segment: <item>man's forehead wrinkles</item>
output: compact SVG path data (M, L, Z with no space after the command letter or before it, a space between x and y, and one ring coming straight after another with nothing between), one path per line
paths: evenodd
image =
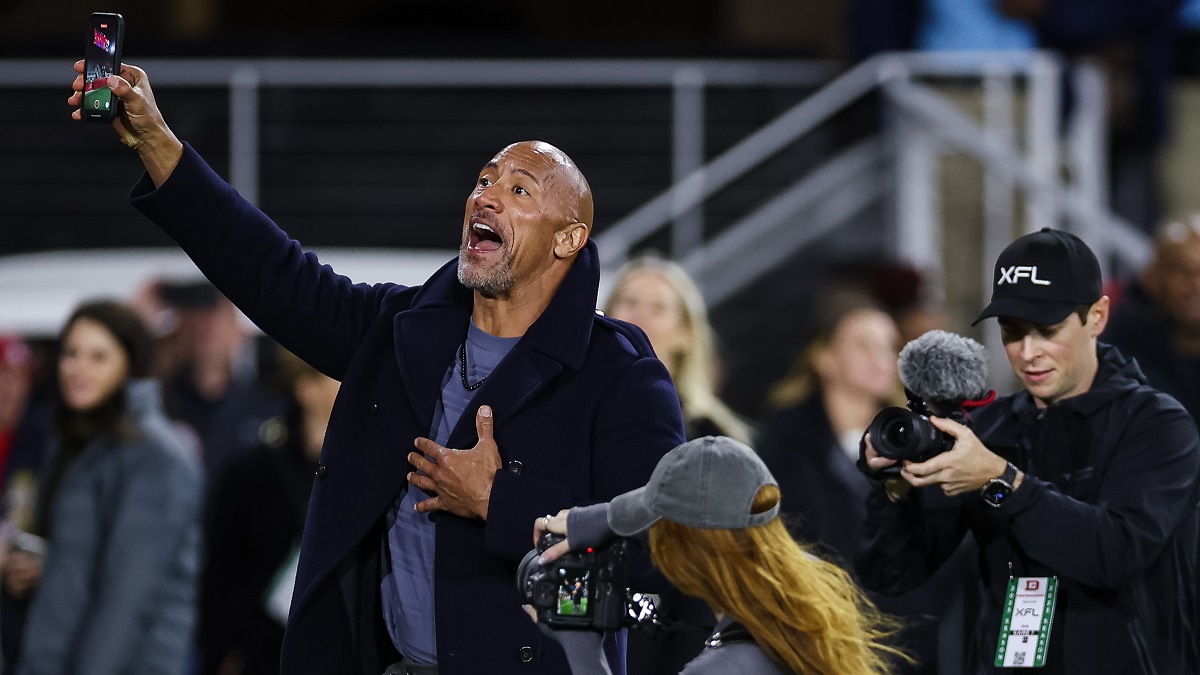
M540 178L539 178L531 172L523 168L517 167L512 170L516 173L520 173L527 176L536 182L540 186L542 182Z
M509 158L509 152L505 151L498 155L484 166L484 170L491 169L497 171L501 171L501 162L507 159L510 166L510 170L515 173L519 173L527 176L541 186L544 180L548 176L539 176L531 170L519 165L511 166L521 160ZM552 178L554 174L559 173L563 170L562 165L554 161L552 157L548 167L534 167L545 169L540 173L547 174Z

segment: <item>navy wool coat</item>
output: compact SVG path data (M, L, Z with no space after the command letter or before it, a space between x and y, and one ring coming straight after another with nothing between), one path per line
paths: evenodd
M133 204L177 241L210 280L272 338L324 373L342 382L326 437L305 524L299 568L282 656L283 673L380 673L391 657L379 603L380 570L386 559L384 518L405 485L414 438L428 435L442 379L465 337L474 295L458 282L453 261L419 287L354 284L317 260L218 177L189 146L170 178L157 190L146 176L131 193ZM684 440L679 402L669 376L640 330L595 313L599 268L595 246L590 242L578 257L550 304L479 390L449 439L448 447L469 448L476 444L475 410L484 403L494 408L494 432L504 468L495 476L487 522L441 513L433 515L436 529L435 600L439 667L447 675L490 673L569 673L564 655L554 641L544 637L522 611L515 584L515 566L530 547L534 519L576 504L601 502L644 484L661 455Z

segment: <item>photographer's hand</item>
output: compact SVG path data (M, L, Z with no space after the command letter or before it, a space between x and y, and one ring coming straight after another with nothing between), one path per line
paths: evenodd
M944 493L951 496L980 490L993 478L1000 476L1006 468L1006 460L992 452L982 443L968 427L952 420L935 417L929 418L937 428L956 439L952 449L921 463L905 462L900 474L915 487L940 485Z
M416 438L415 445L421 451L408 454L408 459L416 470L407 476L410 483L428 493L437 494L432 498L415 504L417 512L444 510L465 517L477 517L487 521L490 494L496 473L502 466L497 444L493 438L493 418L490 406L480 406L476 415L478 442L473 448L459 450L444 447L427 438Z
M123 143L137 152L155 186L160 187L170 176L182 156L183 146L166 124L157 106L145 72L136 66L123 64L119 75L109 76L107 85L122 103L122 110L119 116L113 120L113 126ZM68 99L68 104L77 108L81 104L84 86L84 60L79 60L73 65L77 75L72 85L73 93ZM77 109L70 114L74 120L81 120L81 113Z
M880 456L876 451L871 443L869 433L864 433L861 441L859 466L860 471L872 478L878 478L883 471L898 464L896 460ZM911 488L906 482L902 476L898 478L894 473L890 475L883 475L882 483L886 494L892 502L899 502L906 497ZM866 470L862 469L865 462ZM870 472L876 472L873 476Z
M550 532L568 537L568 519L569 509L564 509L552 516L548 515L535 520L533 540L536 547L543 533ZM570 542L568 538L544 550L539 559L539 563L543 565L558 558L570 550Z
M887 458L879 455L874 448L871 442L869 434L865 434L863 438L864 450L864 457L869 468L874 471L880 471L895 465L897 460Z

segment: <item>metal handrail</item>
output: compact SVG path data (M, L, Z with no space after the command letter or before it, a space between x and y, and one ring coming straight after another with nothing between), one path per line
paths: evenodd
M1033 74L1058 58L1048 52L1030 51L1002 52L910 53L892 53L880 54L863 61L706 164L702 166L611 226L597 238L607 267L620 265L636 243L666 226L812 130L824 123L866 94L891 81L916 76L975 77L989 68L1001 67L1014 73ZM1039 163L1045 165L1047 158L1040 158Z
M622 265L634 243L664 226L728 185L840 111L876 86L880 59L873 57L853 68L767 124L614 224L596 238L606 265L612 267Z
M686 257L680 264L697 282L707 303L716 306L742 290L766 270L784 261L792 252L817 239L859 212L882 195L885 189L881 180L860 180L865 173L878 168L887 155L887 146L877 137L861 141L823 164L790 187L739 220L705 247ZM804 218L805 227L779 228L780 223ZM753 261L753 264L730 265L731 260Z
M890 100L908 113L925 122L928 132L997 170L1032 194L1044 198L1060 214L1085 225L1089 239L1102 241L1111 252L1118 252L1136 266L1144 265L1150 258L1151 248L1148 238L1127 221L1094 201L1085 199L1079 191L1037 176L1009 145L996 142L987 136L982 129L959 110L927 87L919 84L896 80L884 87Z

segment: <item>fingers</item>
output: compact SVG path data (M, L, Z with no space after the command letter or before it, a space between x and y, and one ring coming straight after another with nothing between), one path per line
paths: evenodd
M439 497L435 496L430 499L416 503L414 506L415 511L419 513L426 513L442 509L441 503Z
M863 436L864 450L864 454L868 467L877 471L890 467L896 464L897 460L892 459L880 456L876 451L871 443L869 433Z
M895 460L883 457L877 456L872 457L868 456L867 461L868 467L877 471L890 467L896 464L898 460Z
M431 494L437 494L437 485L433 479L425 475L414 472L407 473L407 479L410 484L420 489L424 492Z
M546 549L539 557L539 564L544 565L555 560L570 551L570 544L569 540L564 540Z
M85 66L85 62L82 58L74 63L74 68L75 72L82 74L84 71Z
M430 476L435 469L437 464L433 461L425 454L414 452L410 452L407 458L414 470Z
M479 442L493 442L493 427L494 423L493 416L493 412L490 406L484 405L477 410L476 420L477 432Z
M924 487L937 484L938 482L939 471L926 472L918 474L912 471L911 467L916 465L911 465L901 468L901 476L914 487Z
M969 428L962 424L950 419L931 416L929 419L938 429L955 438L960 438L962 435L970 433Z
M920 487L937 484L951 477L945 473L955 465L947 458L947 454L941 454L920 463L906 462L901 471L902 476L915 487Z
M117 97L125 103L127 98L132 99L137 95L131 83L118 75L112 75L107 78L107 85Z
M114 74L107 77L109 87L113 92L124 100L124 96L132 92L137 95L143 95L141 88L148 86L148 78L145 72L139 67L123 63L119 74Z
M565 535L568 535L567 525L567 521L570 509L562 509L557 514L553 515L548 514L535 520L533 538L536 547L543 533L548 532Z
M414 446L427 458L432 458L436 459L446 448L427 438L419 437L414 440ZM412 457L414 453L410 453L410 462Z
M525 613L535 624L538 623L537 615L535 610L532 605L524 604L522 608Z

